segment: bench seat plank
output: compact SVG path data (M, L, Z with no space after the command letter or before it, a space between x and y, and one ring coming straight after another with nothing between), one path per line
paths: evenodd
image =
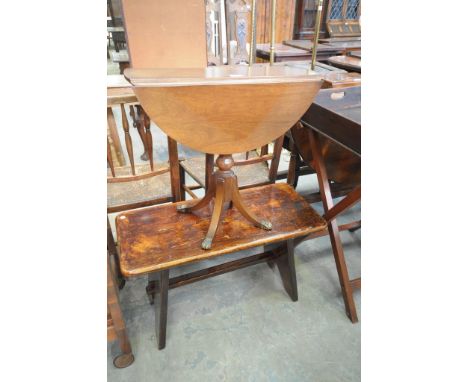
M279 183L240 191L247 207L256 215L272 222L273 229L268 231L255 227L240 215L236 208L225 211L225 217L220 225L211 249L205 251L199 247L204 238L210 222L211 210L207 207L196 214L176 212L176 206L184 202L155 206L121 213L116 218L117 237L120 244L120 258L122 274L126 277L137 276L246 249L292 239L326 229L326 223L292 187L284 183Z

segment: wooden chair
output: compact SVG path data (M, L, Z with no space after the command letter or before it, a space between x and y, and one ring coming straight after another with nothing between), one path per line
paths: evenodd
M361 193L361 158L360 87L350 87L344 91L329 89L321 90L314 103L304 115L301 120L292 130L292 135L298 151L306 163L316 171L320 192L315 195L315 200L307 198L309 202L322 201L325 212L323 216L327 223L330 238L347 315L353 323L359 321L353 297L353 291L361 288L361 278L350 279L339 232L346 230L353 231L361 227L361 221L355 221L338 226L336 217L360 201ZM313 233L308 238L323 236L327 232ZM333 199L339 196L345 196L335 205Z
M284 134L274 141L272 154L268 152L270 146L266 145L260 148L259 153L255 149L249 152L234 154L233 157L235 162L233 170L238 180L239 189L244 189L252 187L274 183L276 181L284 136ZM207 154L204 156L199 156L180 160L180 190L181 200L185 200L185 191L193 198L197 198L193 190L202 188L207 189L208 180L215 169L215 159L213 154ZM197 185L186 185L186 174L190 175L195 181ZM270 166L267 162L271 160Z
M117 340L122 353L114 358L113 364L118 368L123 368L128 366L133 363L134 359L123 316L118 296L118 291L116 285L115 275L112 270L108 251L107 260L107 337L109 342Z
M124 131L126 152L129 160L129 164L122 164L123 153L117 156L115 148L115 134L107 136L107 160L108 166L107 189L107 213L111 213L180 200L179 170L177 142L167 136L167 141L169 157L168 163L156 163L156 158L153 157L153 139L150 127L150 120L140 105L136 104L137 100L131 88L114 88L108 90L107 118L108 124L108 131L117 131L117 125L114 113L113 107L118 107L120 111L121 124ZM128 109L139 135L143 142L144 149L148 156L149 162L140 164L135 161L133 142L130 132L129 121L127 115ZM110 254L117 257L117 248L108 218L107 227L107 244ZM123 287L124 281L118 268L117 275L119 279L119 286Z

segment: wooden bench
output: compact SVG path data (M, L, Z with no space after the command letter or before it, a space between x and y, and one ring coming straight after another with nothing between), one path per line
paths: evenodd
M200 242L204 239L212 215L208 206L194 213L187 214L176 211L176 206L182 203L169 204L139 209L119 214L116 218L117 237L120 244L120 264L122 273L126 278L159 272L157 280L148 286L147 290L151 300L158 293L160 301L158 346L160 350L165 347L168 295L170 289L265 261L271 266L277 264L285 289L294 302L298 299L294 259L294 240L325 229L327 224L289 184L279 183L240 191L245 204L251 211L272 222L272 227L269 231L255 227L243 217L237 209L232 208L225 211L225 217L220 224L212 247L208 250L200 249ZM266 252L172 278L168 278L170 269L179 266L259 246L265 246Z

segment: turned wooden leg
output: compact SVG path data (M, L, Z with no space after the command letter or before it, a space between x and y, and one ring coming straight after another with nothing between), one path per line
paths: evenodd
M272 223L267 220L260 220L247 209L243 203L241 196L237 187L232 187L232 201L235 208L237 208L240 213L250 222L256 226L263 229L268 230L272 230Z
M286 241L286 252L278 257L276 261L282 280L284 287L286 291L289 295L293 302L298 300L298 295L296 275L294 256L294 238Z
M225 199L225 184L224 179L217 179L216 189L215 196L215 202L213 211L209 227L206 235L201 245L202 249L210 249L212 244L213 239L215 235L222 216Z
M339 229L336 217L328 222L328 229L333 252L340 283L345 306L347 315L353 323L358 321L356 309L353 296L353 290L350 282L342 245L339 233ZM333 200L326 170L322 154L322 150L318 133L309 129L308 134L309 142L311 146L314 160L314 168L316 171L320 189L321 198L323 203L325 214L333 208Z
M157 327L158 335L158 349L161 350L165 347L166 341L167 314L168 306L168 300L169 278L169 270L164 270L160 272L160 278L159 309L159 323L156 323ZM158 316L156 311L156 317Z
M122 353L114 358L113 363L115 367L120 368L124 368L130 365L134 362L134 356L132 352L129 340L125 329L120 330L116 330L116 334L118 339L118 343Z
M121 289L125 286L125 280L121 272L119 259L118 256L117 249L114 238L112 232L108 215L107 218L107 248L109 252L113 259L114 271L117 281L118 288Z

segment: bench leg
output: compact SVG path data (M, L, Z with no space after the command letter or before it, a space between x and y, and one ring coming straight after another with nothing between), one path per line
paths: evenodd
M289 295L293 302L298 300L298 295L296 275L294 256L294 241L295 240L291 239L286 241L287 252L276 259L276 263L278 267L282 280L284 287L286 291Z
M158 349L161 350L165 347L166 339L167 314L168 302L169 278L169 270L164 270L160 272L160 280L159 284L160 288L159 292L159 324L158 322L157 306L155 310L156 316L156 330L158 333Z

